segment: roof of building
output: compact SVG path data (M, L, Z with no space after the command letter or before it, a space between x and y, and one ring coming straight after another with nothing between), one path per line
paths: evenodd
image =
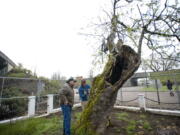
M0 57L1 57L9 63L10 65L15 66L17 65L9 58L1 51L0 52Z

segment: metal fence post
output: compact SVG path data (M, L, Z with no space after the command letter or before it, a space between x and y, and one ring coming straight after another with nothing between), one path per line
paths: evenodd
M155 84L157 92L158 103L160 106L160 100L159 91L157 79L155 79Z
M121 105L123 105L123 97L122 88L120 88L121 100Z
M37 97L33 96L29 96L28 99L29 99L28 104L28 116L30 117L35 115L35 98Z
M50 113L52 113L53 109L53 96L55 95L51 94L48 94L47 97L48 97L47 102L47 111L48 115Z
M146 105L145 101L144 94L138 94L138 98L139 106L141 110L146 110Z

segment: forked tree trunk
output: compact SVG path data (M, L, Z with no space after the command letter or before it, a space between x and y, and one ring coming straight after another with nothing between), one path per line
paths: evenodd
M140 64L140 59L137 53L131 48L129 46L123 45L118 53L109 55L109 59L106 65L102 74L94 78L92 85L92 88L90 94L90 98L86 108L83 112L79 121L75 126L73 135L103 135L106 128L108 124L108 118L112 110L116 100L118 90L119 90L129 77L130 78L133 74L138 68Z

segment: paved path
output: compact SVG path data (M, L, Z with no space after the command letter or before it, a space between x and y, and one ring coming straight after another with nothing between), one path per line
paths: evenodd
M178 104L170 104L173 103L179 103L179 100L180 98L178 98L180 94L180 93L174 92L174 96L170 96L170 95L169 91L159 91L160 102L162 102L163 103L159 105L157 102L153 102L148 100L146 100L146 103L147 107L159 108L168 109L180 109L180 105ZM145 96L146 97L153 100L158 101L157 91L145 91L142 90L141 91L142 87L128 87L126 88L122 88L122 92L121 89L118 93L118 97L117 99L125 101L131 100L136 98L137 96L138 98L138 94L144 94ZM135 101L127 103L122 103L126 105L138 106L138 100ZM164 103L171 103L169 104L162 104Z
M146 91L140 90L143 88L141 87L125 87L127 88L122 88L122 92L121 89L119 90L117 100L118 98L117 103L119 105L135 106L139 106L138 101L139 100L137 100L130 102L118 102L118 100L123 101L128 101L134 99L138 97L138 94L144 94L145 96L146 97L153 100L158 101L157 94L157 92L155 91ZM178 104L162 104L165 103L179 103L178 93L174 92L174 97L170 96L169 91L161 91L159 92L160 98L160 102L162 102L163 103L159 105L158 102L154 102L146 100L146 106L151 108L155 108L166 109L180 110L180 105ZM77 103L81 102L79 100L79 95L76 90L75 98L75 102ZM180 92L179 95L180 97Z

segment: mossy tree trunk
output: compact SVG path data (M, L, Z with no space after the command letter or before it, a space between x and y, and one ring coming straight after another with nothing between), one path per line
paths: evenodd
M88 102L88 104L86 108L83 112L79 121L75 126L73 135L103 135L109 121L108 120L110 113L112 110L115 103L118 91L126 81L127 79L131 77L138 68L140 64L140 60L139 56L131 47L124 45L123 45L118 53L112 53L109 55L109 59L104 69L103 73L98 76L94 78L91 91L90 94L90 98Z

